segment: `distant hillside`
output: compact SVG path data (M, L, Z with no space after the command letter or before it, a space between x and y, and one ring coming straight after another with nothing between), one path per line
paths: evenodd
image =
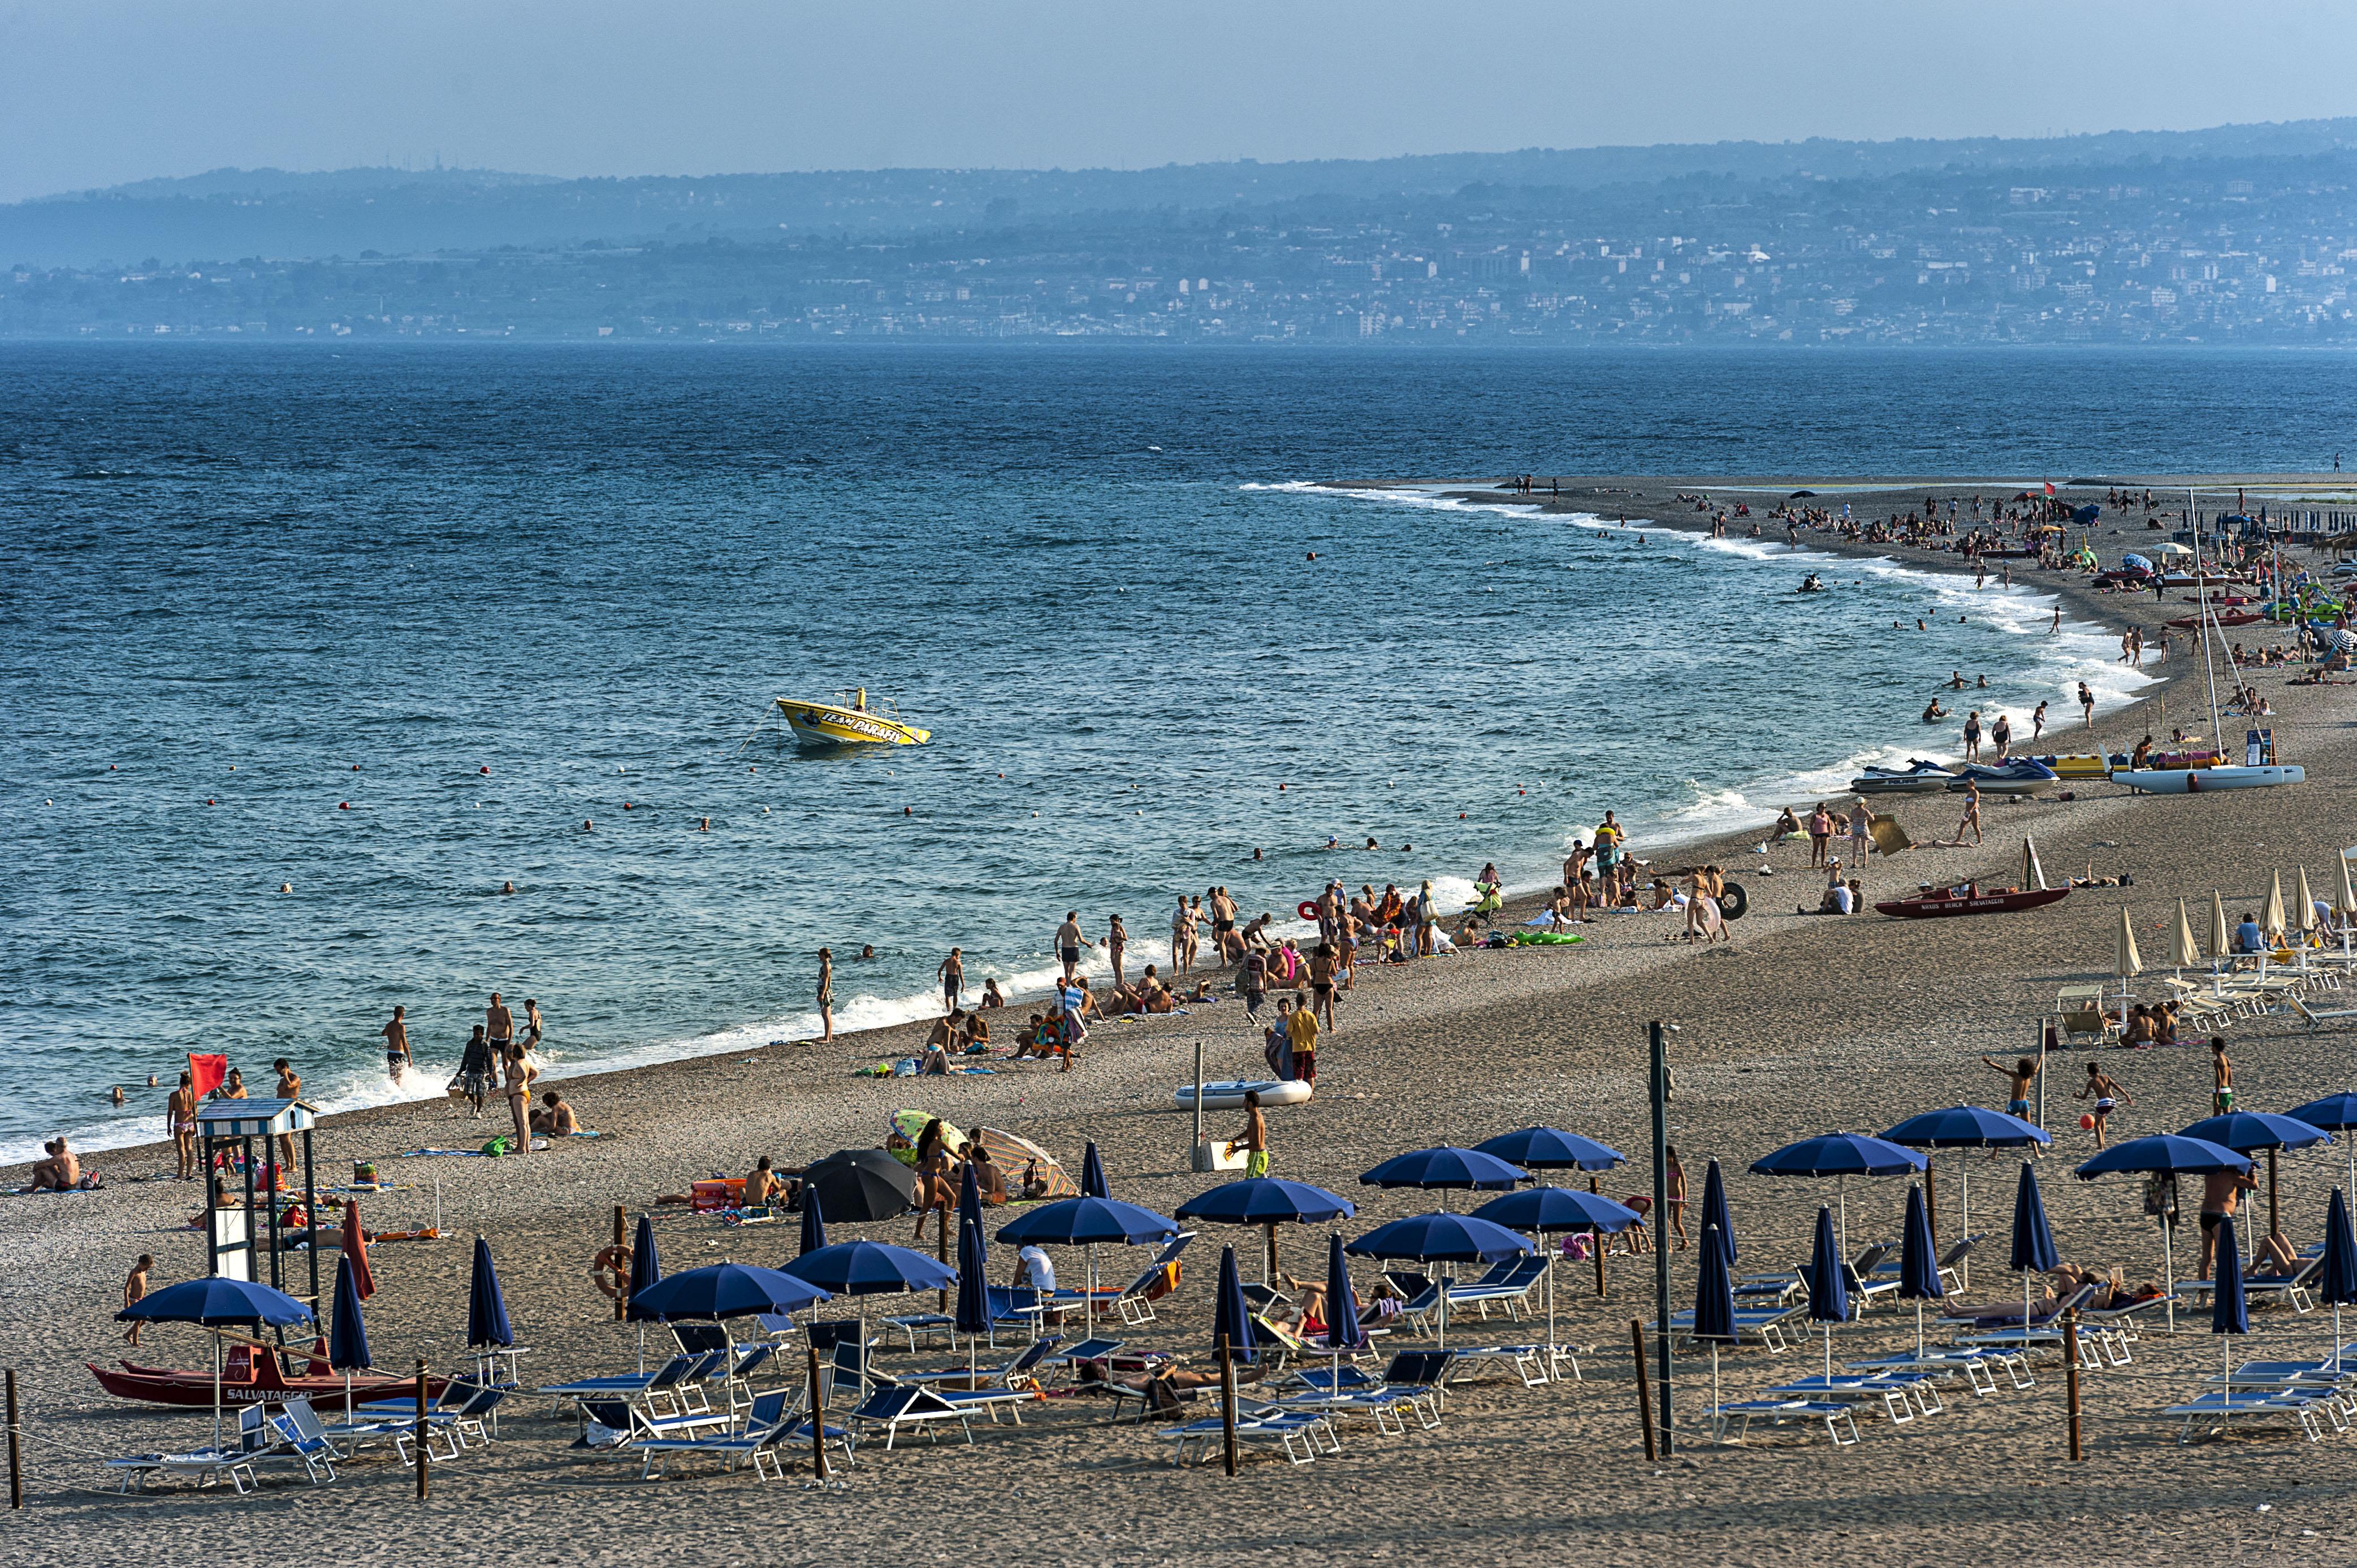
M569 180L495 171L362 168L312 174L231 169L0 206L0 260L32 268L267 258L279 260L684 240L784 234L856 239L1033 225L1090 215L1204 212L1318 200L1360 201L1432 197L1475 188L1577 192L1709 176L1747 181L1880 178L1919 171L2069 170L2187 160L2273 159L2357 148L2357 120L2345 119L2165 133L2116 133L2054 139L1751 142L1424 156L1381 160L1211 164L1138 170L892 170Z

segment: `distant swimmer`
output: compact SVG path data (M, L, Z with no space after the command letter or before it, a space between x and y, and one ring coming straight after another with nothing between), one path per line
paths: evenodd
M1949 713L1935 697L1923 712L1921 718L1924 723L1932 723L1939 721L1948 716Z
M1824 592L1824 585L1818 575L1812 573L1807 575L1796 591L1803 593Z
M1955 690L1964 690L1966 684L1959 671L1953 671L1950 680L1946 684L1949 689Z

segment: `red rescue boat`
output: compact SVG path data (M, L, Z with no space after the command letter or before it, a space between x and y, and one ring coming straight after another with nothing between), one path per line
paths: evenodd
M2039 908L2059 902L2069 895L2070 887L2047 887L2033 843L2025 836L2021 887L1983 888L1976 882L1950 887L1923 887L1917 897L1879 902L1874 908L1884 916L1905 918L1929 918L1991 914Z
M223 1368L219 1397L224 1406L256 1404L275 1405L291 1397L307 1397L317 1408L344 1410L347 1386L339 1374L287 1376L275 1354L254 1355L241 1345L231 1348ZM214 1402L215 1383L210 1369L174 1369L146 1367L124 1361L117 1371L85 1363L102 1386L115 1397L162 1405L210 1408ZM376 1378L356 1379L350 1387L353 1402L393 1399L415 1393L415 1378ZM428 1400L438 1399L447 1379L428 1378Z

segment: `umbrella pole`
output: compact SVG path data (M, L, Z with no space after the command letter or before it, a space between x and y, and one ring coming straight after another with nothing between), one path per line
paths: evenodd
M1918 1348L1917 1359L1919 1362L1922 1359L1924 1352L1924 1325L1922 1302L1919 1297L1916 1306L1918 1338Z
M215 1329L211 1334L213 1355L213 1432L212 1445L217 1452L221 1446L221 1388L222 1377L221 1336Z
M2168 1331L2174 1334L2173 1237L2170 1230L2169 1208L2170 1194L2164 1193L2160 1220L2164 1242L2165 1292Z
M1545 1280L1548 1322L1545 1362L1546 1375L1549 1381L1558 1380L1556 1362L1556 1326L1554 1275L1555 1255L1551 1252L1542 1252L1546 1259ZM1542 1242L1543 1238L1534 1231L1534 1243Z
M1837 1198L1840 1213L1840 1249L1845 1259L1848 1254L1846 1237L1846 1176L1837 1177Z
M1712 1343L1712 1391L1711 1424L1715 1443L1723 1442L1723 1427L1717 1410L1721 1402L1719 1370L1719 1346L1715 1338Z

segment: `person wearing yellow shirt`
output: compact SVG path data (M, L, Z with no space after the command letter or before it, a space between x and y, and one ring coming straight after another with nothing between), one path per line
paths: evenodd
M1315 1059L1318 1031L1315 1009L1310 1006L1293 1009L1286 1021L1286 1030L1291 1050L1294 1078L1315 1085Z

